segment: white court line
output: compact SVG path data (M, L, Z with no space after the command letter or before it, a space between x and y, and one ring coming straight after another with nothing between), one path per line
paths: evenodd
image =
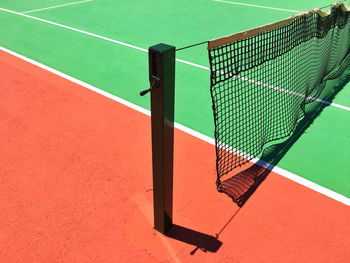
M29 18L35 20L39 21L53 25L70 30L87 35L104 40L118 44L135 49L145 52L147 52L147 50L136 46L132 45L119 41L115 40L96 34L92 33L82 30L77 29L69 26L67 26L57 23L47 20L36 17L29 15L21 13L6 9L2 8L0 8L0 11L2 11L10 13Z
M306 95L296 92L278 87L274 86L258 81L252 80L244 77L236 76L238 75L233 75L233 77L252 83L262 86L277 90L283 92L291 94L295 96L304 97L305 99ZM350 107L345 106L333 103L313 97L309 96L308 98L309 100L313 100L324 104L333 106L347 111L350 111Z
M17 57L34 65L79 85L95 92L113 100L150 117L150 111L114 95L107 92L99 89L89 84L68 75L45 65L0 46L0 50ZM311 189L328 197L344 204L350 206L350 199L333 191L319 185L301 177L281 168L274 166L272 171L297 183ZM190 135L200 139L212 145L215 145L215 140L205 135L200 133L180 124L175 122L174 127ZM257 163L262 166L266 168L270 167L270 164L261 160L254 158L251 162Z
M330 102L319 99L316 99L316 101L321 103L333 106L347 111L350 111L350 107L345 106L338 104L334 103L330 103Z
M109 38L96 34L81 30L68 26L57 23L47 20L32 16L21 13L6 9L0 7L0 11L2 11L22 16L39 21L53 25L70 30L87 35L104 40L114 43L118 44L138 50L144 52L148 52L147 50L127 43L119 41ZM192 66L206 70L210 71L211 70L207 67L187 61L179 59L176 59L176 61ZM325 104L349 111L350 111L350 108L342 105L336 104L326 101L320 100L318 99L317 101ZM268 87L272 87L279 90L283 91L283 89L282 88L274 87L268 84L263 83L253 80L248 80L251 82ZM293 94L292 90L287 92Z
M38 9L32 10L21 12L22 14L34 12L45 10L56 8L72 5L88 2L94 1L92 0L85 0L83 1L75 2L63 4L49 7Z
M301 11L285 9L272 7L262 6L250 4L242 3L238 2L234 2L221 0L214 0L212 1L224 3L237 5L241 5L245 6L261 8L275 10L290 12L298 13L301 12Z

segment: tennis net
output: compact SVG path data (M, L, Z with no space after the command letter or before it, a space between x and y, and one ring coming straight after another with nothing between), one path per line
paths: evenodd
M322 11L318 9L296 15L284 20L271 24L217 39L208 42L208 46L211 76L211 91L215 128L216 154L217 186L220 191L222 177L238 167L259 156L269 143L282 139L288 138L293 132L299 120L304 116L306 104L317 100L325 86L327 80L339 77L350 64L349 48L350 44L350 36L349 9L342 3L333 4L328 13Z

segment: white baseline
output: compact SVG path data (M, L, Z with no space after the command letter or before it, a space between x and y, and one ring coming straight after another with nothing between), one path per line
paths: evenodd
M249 4L238 2L234 2L222 0L214 0L212 1L219 2L229 4L239 5L252 7L268 9L273 10L283 11L290 12L298 13L301 12L301 11L286 9L272 7L262 6L257 5Z
M92 0L85 0L83 1L75 2L63 4L49 7L32 10L28 10L28 11L21 12L22 14L34 12L45 10L57 8L66 6L80 4L82 3L94 1Z

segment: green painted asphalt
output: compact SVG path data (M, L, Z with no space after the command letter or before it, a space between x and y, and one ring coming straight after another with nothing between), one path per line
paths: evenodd
M90 2L30 13L30 15L107 37L146 49L150 46L162 42L180 47L218 37L276 21L294 14L290 12L227 4L209 0L149 1L134 0L130 1L95 0ZM149 110L149 97L139 97L139 91L148 88L148 70L147 53L35 20L6 12L0 10L0 45L65 73L145 108ZM350 184L348 178L347 164L350 160L350 141L349 136L350 112L327 106L312 124L294 144L278 164L278 166L346 196L350 198ZM176 121L213 138L213 118L209 88L209 71L180 63L176 64ZM32 1L4 0L0 2L0 7L20 12L68 3L73 1L52 1L36 0ZM245 3L305 11L313 7L328 5L332 1L291 1L285 4L278 1L256 1L250 0ZM177 58L182 59L208 67L208 56L205 45L177 52ZM334 102L350 107L350 89L345 86L335 97Z

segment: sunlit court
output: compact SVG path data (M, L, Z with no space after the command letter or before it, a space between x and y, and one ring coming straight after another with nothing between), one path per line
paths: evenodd
M75 0L0 0L0 262L226 262L230 263L273 262L349 262L350 254L350 149L350 10L348 1L335 3L329 0L295 1L168 0L164 1Z

